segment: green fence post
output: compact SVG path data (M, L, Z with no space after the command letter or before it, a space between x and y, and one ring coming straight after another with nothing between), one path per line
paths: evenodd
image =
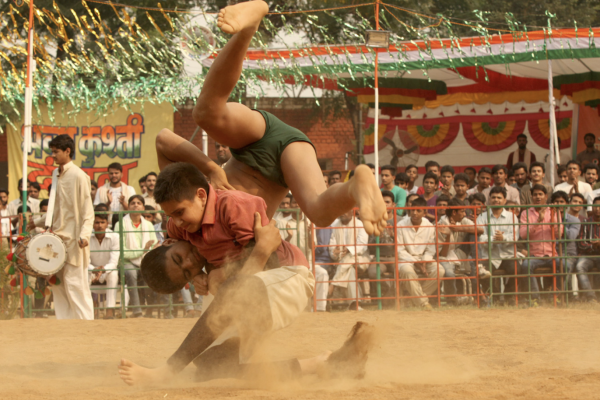
M488 233L487 237L488 241L487 246L488 244L488 268L490 272L490 287L489 306L493 306L493 279L494 279L492 259L492 246L491 223L491 215L490 206L486 205L487 223L486 230L487 228ZM477 269L476 275L479 277L479 273ZM476 268L479 269L477 265Z
M119 271L121 282L121 313L123 319L127 318L126 317L125 292L125 282L124 259L124 246L123 223L123 215L121 211L119 211L119 238L120 246L119 244L120 250L119 248L120 253L119 262Z

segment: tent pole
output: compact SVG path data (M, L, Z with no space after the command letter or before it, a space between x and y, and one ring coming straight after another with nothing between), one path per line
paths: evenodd
M375 50L374 80L375 103L374 135L374 154L375 174L378 185L380 184L379 169L379 148L378 144L379 130L379 102L378 79L378 50L376 47ZM375 7L375 12L376 30L380 30L379 17L379 6L380 0L376 0Z
M557 163L560 164L560 158L556 125L555 106L555 102L553 92L553 81L552 62L549 58L548 63L548 77L549 99L549 109L550 129L549 133L550 137L550 142L549 151L551 172L550 175L550 183L553 188L555 183L554 180Z
M27 184L28 180L27 171L27 159L31 144L32 104L33 97L32 88L33 85L32 78L34 66L33 53L33 45L34 33L33 29L34 19L34 7L33 0L29 0L29 7L28 47L27 70L25 93L25 101L23 139L22 187L21 188L22 209L24 221L23 226L23 232L26 231L25 217L27 209Z

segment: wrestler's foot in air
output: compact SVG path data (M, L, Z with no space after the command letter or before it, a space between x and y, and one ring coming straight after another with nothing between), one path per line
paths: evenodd
M142 367L126 359L122 359L118 367L121 379L127 384L131 386L147 386L160 384L169 380L172 376L172 374L167 366L153 369Z
M383 232L387 224L387 213L386 206L372 171L367 165L360 165L356 167L353 178L349 181L350 185L350 193L358 206L361 220L367 233L378 235Z
M352 329L348 338L341 348L330 355L325 364L323 371L323 375L330 378L337 377L348 377L356 379L362 379L365 374L365 367L369 350L374 346L375 332L374 327L364 322L357 322Z
M257 30L261 20L268 12L268 4L261 0L250 0L231 6L226 7L219 12L217 23L218 27L224 32L230 34L234 34L246 29L250 29Z

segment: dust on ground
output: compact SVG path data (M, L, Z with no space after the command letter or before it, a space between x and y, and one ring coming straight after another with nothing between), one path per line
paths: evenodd
M296 357L312 357L327 349L336 350L341 344L357 319L375 324L379 332L379 341L367 364L367 376L361 381L341 380L323 382L312 375L292 384L272 385L228 379L201 383L192 382L193 366L188 367L175 382L165 387L146 389L125 386L118 377L117 366L120 358L127 358L144 366L153 367L165 362L183 340L196 320L186 319L171 320L143 319L85 321L31 320L0 321L0 396L3 400L72 399L211 399L215 398L274 399L434 399L576 399L600 397L600 310L532 309L451 310L431 312L385 312L305 313L290 327L275 334L264 350L274 360Z

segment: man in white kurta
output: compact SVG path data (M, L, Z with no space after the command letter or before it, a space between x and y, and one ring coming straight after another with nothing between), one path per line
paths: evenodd
M105 284L106 292L106 307L110 308L116 306L116 297L118 285L118 279L119 243L119 235L108 230L108 219L106 215L95 215L94 228L96 233L91 237L90 246L90 257L88 269L91 273L90 285L96 279L99 285ZM106 318L113 317L113 309L106 309ZM95 288L101 289L103 286L95 286Z
M93 320L93 302L88 280L89 243L92 231L94 216L91 194L90 177L70 160L70 152L74 147L61 150L63 144L67 141L64 137L74 141L67 135L58 135L49 144L55 161L59 166L59 172L55 183L52 187L52 191L56 191L51 231L63 239L67 249L67 257L65 266L56 274L60 280L60 284L52 286L56 319L80 319ZM46 219L45 215L35 220L35 226L43 228Z

